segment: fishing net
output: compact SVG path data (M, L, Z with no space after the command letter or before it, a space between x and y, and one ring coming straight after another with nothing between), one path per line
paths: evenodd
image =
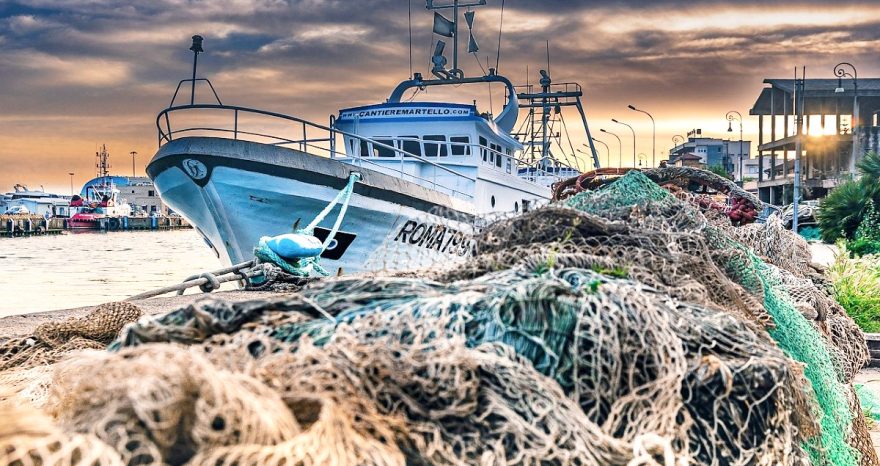
M44 403L56 433L84 436L112 449L126 464L257 465L303 464L452 465L576 464L591 465L763 464L878 465L851 380L867 359L864 338L827 293L825 280L811 267L804 243L774 223L741 227L688 191L666 189L636 171L552 205L492 221L468 239L471 250L462 260L433 262L397 256L407 271L312 281L293 294L236 303L207 298L161 316L125 326L108 351L79 351L46 369L48 395Z
M22 403L10 392L0 389L0 417L3 421L0 425L0 464L22 466L66 465L73 466L121 466L125 464L115 450L92 435L67 432L56 426L52 420L34 408Z
M487 219L449 208L435 207L426 212L418 212L406 216L402 216L376 250L371 252L365 263L365 270L389 272L463 263L472 253L471 239L475 229L483 225Z
M50 365L58 361L69 353L86 349L104 349L125 325L136 321L143 313L137 306L126 302L112 302L98 306L82 317L44 323L37 326L32 335L15 337L0 342L0 385L38 406L42 406L47 397L51 378Z

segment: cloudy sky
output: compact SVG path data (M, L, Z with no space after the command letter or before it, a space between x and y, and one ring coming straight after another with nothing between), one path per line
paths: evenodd
M95 146L105 143L113 156L114 173L131 174L130 151L138 151L137 170L140 174L157 147L154 115L170 102L176 83L191 73L190 35L204 35L206 53L200 57L200 77L210 77L224 102L293 114L323 122L342 107L380 102L409 73L408 0L157 0L130 2L118 0L0 0L0 192L17 182L68 192L68 171L79 185L93 175ZM583 84L590 129L607 128L624 136L624 157L631 159L629 130L609 122L612 117L634 124L639 152L651 153L650 120L625 108L632 103L653 113L657 121L657 152L669 150L672 136L698 127L708 134L727 138L725 112L736 109L745 115L745 136L756 140L757 118L746 116L767 77L790 77L795 66L806 65L808 77L831 77L834 64L845 60L857 65L861 77L880 76L880 2L659 0L506 0L500 70L518 83L525 82L527 66L533 71L545 64L545 40L550 40L553 79ZM413 16L414 71L428 72L431 18L422 0L411 0ZM480 58L495 61L501 0L492 0L478 11L475 32L481 45ZM464 57L465 70L472 75L479 69L471 56ZM474 96L482 108L488 108L488 93L482 92ZM616 140L605 138L616 157ZM493 102L497 111L501 95L497 93Z

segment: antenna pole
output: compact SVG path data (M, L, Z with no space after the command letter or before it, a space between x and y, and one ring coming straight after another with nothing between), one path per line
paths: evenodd
M453 70L458 70L458 29L459 11L458 13L459 5L459 0L454 0L453 5L453 42L454 40L453 49Z
M412 0L408 0L408 17L409 39L409 75L411 79L413 75L413 60L412 39L413 41L412 32Z
M191 105L195 104L194 103L195 87L196 80L197 64L198 54L204 51L202 47L203 37L199 35L193 35L192 38L192 44L190 50L194 52L193 70L192 74L191 87Z
M550 57L549 44L549 40L547 40L546 42L546 46L547 66L547 70L548 74L551 73L550 64Z

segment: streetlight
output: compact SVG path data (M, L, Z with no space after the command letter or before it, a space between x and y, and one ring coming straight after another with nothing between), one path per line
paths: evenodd
M71 196L73 196L73 178L74 174L73 172L69 172L68 174L70 177L70 186Z
M593 137L593 141L604 145L606 149L606 165L611 162L610 161L610 153L607 144L594 138ZM581 149L577 149L577 151L585 155L590 156L591 156L591 154ZM590 150L591 150L590 146L587 144L582 144L582 146ZM600 167L594 167L594 169L598 169L602 167Z
M131 151L130 154L132 158L132 177L135 177L135 157L136 157L138 153L135 151Z
M652 115L648 112L637 108L632 105L628 105L628 108L635 111L646 114L651 119L652 123L652 166L656 167L656 124L654 119Z
M633 166L635 169L636 165L636 135L633 127L630 125L626 123L621 122L615 119L611 119L612 122L623 125L629 128L632 133L633 137Z
M835 90L835 93L841 93L845 92L842 86L842 77L851 77L854 86L853 107L853 114L851 122L851 130L853 142L852 147L851 163L850 164L851 170L855 170L855 164L857 155L856 146L856 138L855 129L857 124L859 111L858 110L858 92L857 71L854 65L847 62L838 63L834 68L834 72L838 79L838 86ZM852 74L848 73L845 67L852 68Z
M607 131L604 129L600 129L600 132L606 133L611 135L618 139L619 145L619 153L618 162L619 167L617 168L622 168L622 142L620 137L614 133Z
M743 136L742 119L742 115L737 111L730 111L726 113L726 118L729 122L728 133L733 132L732 122L736 120L739 124L740 135L739 146L739 182L740 186L744 186L743 171L743 155L742 144Z
M684 136L679 135L675 135L672 137L672 141L674 145L673 148L677 147L679 145L684 144L685 140Z
M605 146L606 150L606 166L610 166L610 149L608 145L602 141L599 140L595 138L591 138L593 141L601 144Z

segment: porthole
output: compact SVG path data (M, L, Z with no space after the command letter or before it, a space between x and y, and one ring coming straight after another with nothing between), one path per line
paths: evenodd
M493 196L492 195L490 199L491 207L494 208L496 204L495 197Z
M515 212L519 213L519 206L518 202L515 202L514 206L515 208Z

